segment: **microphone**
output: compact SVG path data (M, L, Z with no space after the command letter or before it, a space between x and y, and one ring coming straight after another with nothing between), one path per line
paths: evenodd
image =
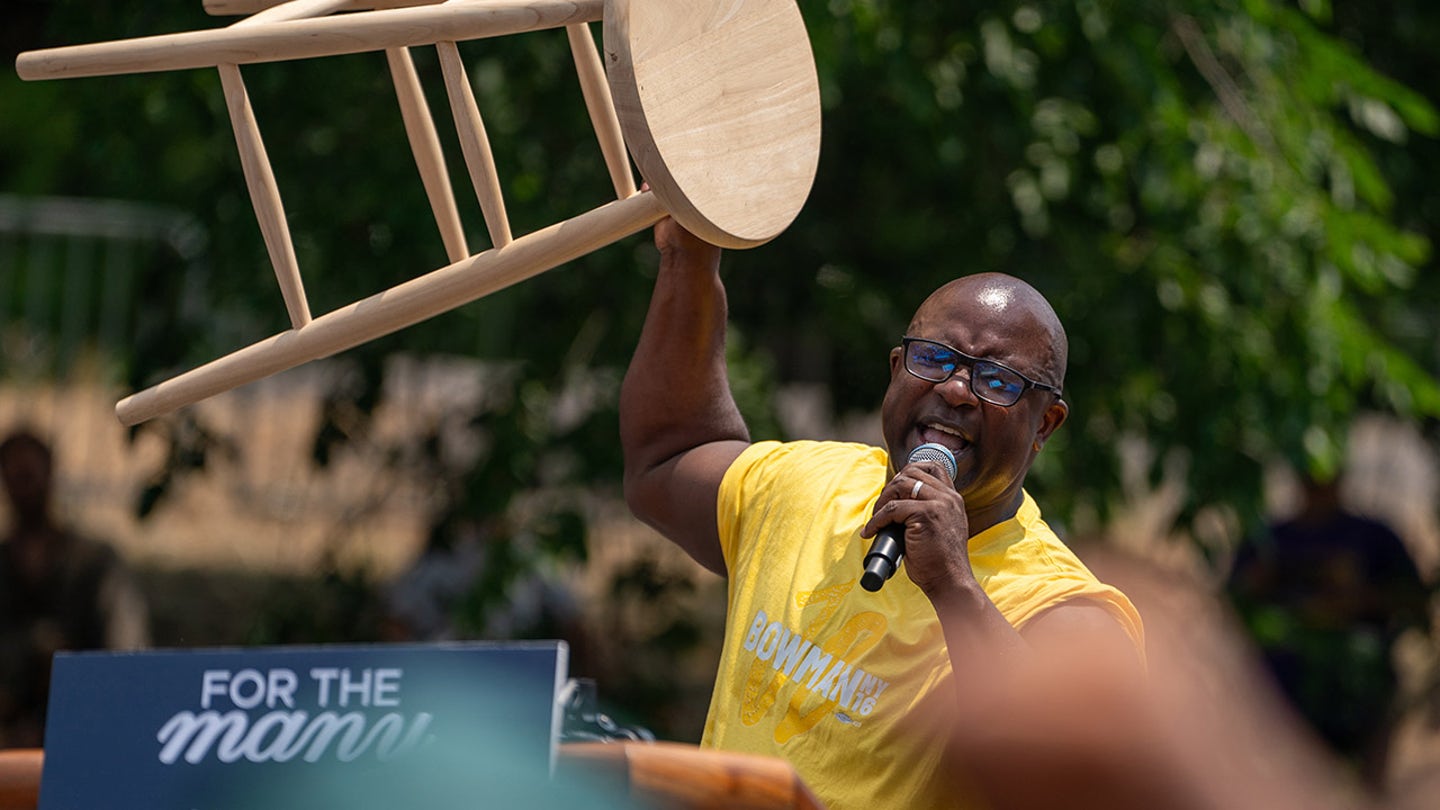
M859 584L866 590L872 592L878 591L897 570L904 553L904 524L891 524L881 529L875 537L864 561L864 571ZM935 443L925 443L915 448L909 457L908 464L924 461L937 461L943 466L952 482L957 474L957 465L953 455L946 447Z

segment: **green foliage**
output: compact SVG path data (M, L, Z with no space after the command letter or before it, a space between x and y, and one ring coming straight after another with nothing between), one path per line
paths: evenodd
M885 373L876 347L894 341L914 305L941 281L976 270L1004 270L1028 279L1049 296L1071 332L1070 425L1035 473L1048 507L1062 519L1085 508L1103 515L1115 498L1118 438L1142 435L1161 450L1189 451L1190 512L1206 503L1229 503L1250 521L1258 518L1262 465L1279 457L1319 473L1335 466L1350 416L1366 406L1429 419L1440 413L1433 342L1427 346L1390 327L1412 323L1434 309L1436 285L1419 271L1431 264L1430 242L1399 200L1379 159L1436 133L1437 117L1430 101L1370 68L1357 52L1300 11L1280 2L1071 2L908 4L874 1L806 6L827 98L825 148L816 194L796 227L775 246L756 253L736 275L766 284L733 293L740 319L772 324L777 354L799 334L833 334L829 368L819 374L846 407L872 407ZM794 287L777 291L775 275L747 272L750 261L816 269L782 278ZM781 378L792 375L781 354Z
M1105 513L1118 497L1118 441L1130 434L1189 454L1190 508L1225 502L1251 520L1259 514L1262 464L1279 457L1320 472L1336 464L1348 418L1362 406L1433 421L1440 412L1432 315L1435 310L1433 169L1440 118L1420 82L1435 76L1425 33L1440 30L1440 13L1422 0L1385 3L1405 24L1383 29L1386 15L1321 0L1044 0L994 3L833 0L802 3L820 73L825 115L821 169L810 201L792 228L767 247L726 255L736 341L731 353L738 395L758 438L778 435L768 395L779 382L824 382L843 412L877 408L887 375L886 355L917 303L943 280L977 270L1003 270L1030 280L1052 300L1071 333L1070 422L1036 469L1034 484L1057 519ZM132 341L118 346L135 387L287 327L251 210L217 80L210 70L26 84L0 75L0 188L13 193L106 196L146 200L191 211L211 234L199 299L184 305L174 269L157 265L144 276ZM344 355L352 371L328 403L314 450L317 464L367 434L387 357L396 352L462 355L512 369L509 392L455 418L487 448L477 463L451 482L446 509L470 520L497 516L535 488L617 488L616 390L647 303L655 256L641 236ZM245 67L244 75L270 150L314 312L323 312L445 263L380 54ZM461 45L493 143L514 231L521 233L593 207L611 194L561 32L543 32ZM40 32L28 48L218 26L191 0L106 5L58 0L26 4L14 30ZM456 145L432 48L413 51L444 144L472 251L489 243ZM565 501L534 523L561 555L583 549ZM435 458L443 439L417 436L419 458ZM412 463L418 453L390 447L395 463ZM211 437L203 425L171 436ZM176 452L194 467L193 444Z

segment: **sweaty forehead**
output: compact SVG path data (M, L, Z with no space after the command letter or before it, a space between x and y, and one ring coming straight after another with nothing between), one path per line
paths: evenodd
M911 334L950 341L963 350L1024 366L1026 371L1049 371L1058 379L1063 373L1063 332L1049 305L1038 291L1019 279L999 273L986 273L955 279L937 290L918 308L910 328Z
M934 292L916 312L911 328L924 327L948 332L958 329L968 332L989 333L997 330L1011 335L1016 331L1027 331L1037 325L1033 299L1016 279L996 274L984 274L954 280Z
M1017 303L1016 291L1011 287L993 283L983 285L976 290L974 295L976 303L982 308L991 310L997 313L1003 313Z

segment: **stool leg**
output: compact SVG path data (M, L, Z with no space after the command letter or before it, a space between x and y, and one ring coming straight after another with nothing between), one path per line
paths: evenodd
M293 327L297 329L309 323L311 318L279 192L238 65L220 64L218 68L248 188L262 233Z
M118 419L127 427L314 359L328 356L445 312L566 263L657 223L668 213L648 190L522 236L502 250L487 250L321 316L304 328L275 335L121 400L115 408Z
M442 41L436 43L445 79L446 86L466 162L482 209L493 247L503 247L513 241L498 178L496 167L481 115L455 42Z
M622 132L611 94L605 77L603 65L587 23L571 24L566 29L579 76L584 99L618 198L623 199L637 192Z
M408 48L389 48L386 53L413 153L450 262L456 262L470 255L454 198L441 145Z

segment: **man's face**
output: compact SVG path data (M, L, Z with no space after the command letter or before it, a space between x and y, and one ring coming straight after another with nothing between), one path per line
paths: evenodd
M933 383L907 373L901 348L895 348L890 355L891 380L882 407L882 429L893 468L903 467L911 451L921 443L934 442L951 449L957 461L956 489L965 497L970 515L997 509L1007 517L1019 503L1024 477L1039 448L1064 419L1069 409L1053 392L1028 388L1013 405L1006 407L979 400L970 388L970 370L961 367L945 382ZM1004 286L972 281L969 277L944 288L924 303L910 326L910 336L942 342L966 354L1000 363L1038 382L1057 385L1053 335L1023 298Z

